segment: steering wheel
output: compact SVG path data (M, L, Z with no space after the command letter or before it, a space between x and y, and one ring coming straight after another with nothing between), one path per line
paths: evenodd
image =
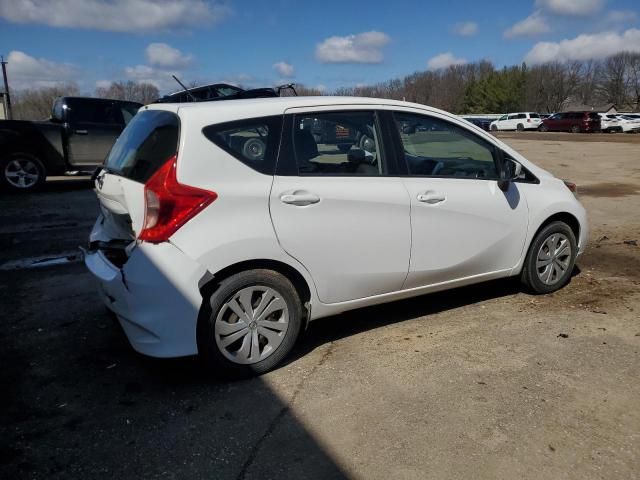
M434 167L431 174L434 175L435 175L445 166L443 161L438 161L436 165Z

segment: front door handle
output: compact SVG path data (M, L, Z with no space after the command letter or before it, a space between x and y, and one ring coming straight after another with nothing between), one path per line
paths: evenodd
M74 133L78 135L86 135L88 134L88 130L84 129L79 129L81 130L75 130Z
M282 202L285 203L298 206L304 206L317 203L320 201L320 197L314 194L307 192L294 192L292 193L284 194L280 197Z
M417 195L417 200L424 203L432 204L436 204L442 202L446 199L445 195L437 192L429 191Z

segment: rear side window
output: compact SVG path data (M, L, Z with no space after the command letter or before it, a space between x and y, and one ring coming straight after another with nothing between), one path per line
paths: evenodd
M69 120L74 123L114 124L118 124L122 125L124 123L121 110L115 102L100 100L78 99L68 99L67 104L69 111Z
M207 126L202 131L206 138L246 165L263 174L274 175L275 166L280 137L282 122L282 116L272 116L238 121Z
M109 170L127 178L144 183L169 159L177 153L180 125L179 117L171 112L160 110L147 110L139 113L133 118L124 130L112 148L105 165Z
M528 117L533 118L540 118L540 115L536 113L532 113L528 115L530 116Z
M133 103L123 103L120 105L122 116L123 116L124 124L127 125L136 114L141 105Z

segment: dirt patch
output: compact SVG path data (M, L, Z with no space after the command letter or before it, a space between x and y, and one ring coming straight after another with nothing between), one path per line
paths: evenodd
M530 131L526 132L490 132L495 136L504 140L508 139L529 140L534 140L564 142L596 142L640 144L640 135L636 134L621 134L599 133L585 133L577 134L565 132L545 132Z
M597 197L606 197L615 198L638 194L640 191L637 186L630 184L612 182L610 183L603 183L581 186L579 188L579 194L581 195Z

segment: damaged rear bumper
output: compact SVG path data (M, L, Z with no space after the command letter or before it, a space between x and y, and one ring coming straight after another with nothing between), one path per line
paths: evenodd
M197 354L196 330L198 314L202 303L198 282L206 273L206 269L191 259L171 243L151 244L142 242L130 252L128 259L120 268L110 261L108 252L98 249L85 252L85 264L97 281L100 295L106 306L116 314L133 348L140 353L155 357L176 357Z

